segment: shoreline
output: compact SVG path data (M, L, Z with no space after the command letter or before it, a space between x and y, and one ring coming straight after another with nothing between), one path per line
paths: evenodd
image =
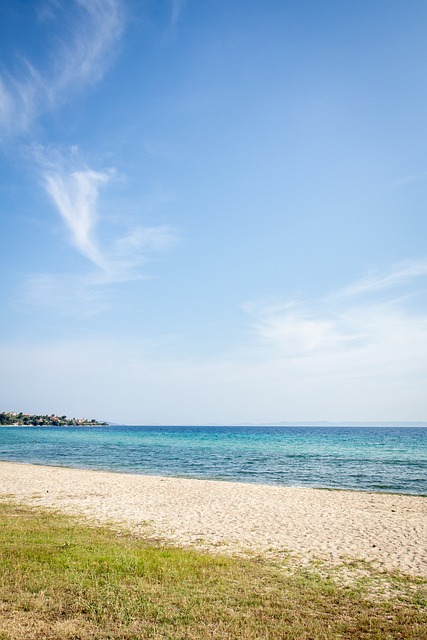
M240 480L236 479L200 477L192 476L164 475L164 476L153 473L138 473L134 471L130 471L96 468L79 466L51 464L47 464L40 462L32 462L8 460L0 459L0 465L4 463L9 464L26 465L59 469L66 469L99 473L115 474L129 476L137 476L169 479L203 481L209 481L221 483L233 483L239 485L251 485L267 487L281 487L287 489L299 489L320 491L343 492L380 495L399 496L405 496L418 498L427 498L427 493L409 493L403 492L345 487L289 485L274 483L258 482L251 480ZM1 485L0 487L0 497L1 495Z
M318 558L334 564L350 559L371 561L380 568L427 577L427 498L423 496L337 489L302 488L227 481L154 476L110 471L101 471L15 462L0 461L0 498L60 511L79 516L94 523L115 524L130 530L133 534L181 546L191 546L223 553L258 553L280 557L291 557L302 563Z

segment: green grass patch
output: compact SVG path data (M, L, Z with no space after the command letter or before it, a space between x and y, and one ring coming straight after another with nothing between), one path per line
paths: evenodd
M71 518L17 505L0 504L0 640L126 640L261 639L330 640L350 638L427 640L426 581L395 574L377 573L369 567L346 568L344 581L339 570L322 567L292 568L259 559L230 558L164 546L156 546L106 528L87 526ZM381 597L377 597L378 583L382 586Z

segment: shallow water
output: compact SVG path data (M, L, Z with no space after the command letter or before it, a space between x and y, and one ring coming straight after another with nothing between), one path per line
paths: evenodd
M381 491L427 496L427 427L217 427L213 426L169 427L146 427L111 426L106 427L17 427L0 429L0 459L40 464L147 474L237 481L280 485Z

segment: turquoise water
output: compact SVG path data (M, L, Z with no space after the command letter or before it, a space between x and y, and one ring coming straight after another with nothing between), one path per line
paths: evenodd
M238 481L280 485L381 491L420 495L427 495L427 428L373 427L117 427L82 428L20 427L0 429L0 459L13 461L144 474Z

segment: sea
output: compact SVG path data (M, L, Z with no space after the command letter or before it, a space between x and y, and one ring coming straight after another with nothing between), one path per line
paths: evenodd
M120 472L288 486L385 492L427 496L427 427L370 426L111 426L101 427L1 427L0 432L0 459L6 461Z

